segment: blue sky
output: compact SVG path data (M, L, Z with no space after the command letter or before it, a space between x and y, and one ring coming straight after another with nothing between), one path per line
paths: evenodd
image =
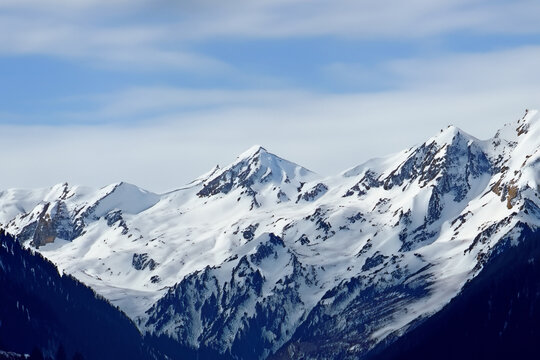
M485 139L504 123L519 117L525 108L540 106L540 29L538 1L468 0L355 1L285 0L178 1L104 0L0 0L0 141L4 146L0 156L4 169L0 188L48 186L63 181L98 186L123 179L156 191L167 191L190 181L214 165L230 163L238 153L256 143L327 176L377 156L381 156L424 140L450 123Z

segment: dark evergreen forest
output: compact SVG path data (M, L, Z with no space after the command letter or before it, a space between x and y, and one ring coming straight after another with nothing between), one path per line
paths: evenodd
M31 355L31 359L49 358L58 360L67 359L150 359L155 357L155 353L145 342L138 330L128 317L90 289L69 275L60 276L56 267L40 255L25 249L11 237L0 230L0 350Z

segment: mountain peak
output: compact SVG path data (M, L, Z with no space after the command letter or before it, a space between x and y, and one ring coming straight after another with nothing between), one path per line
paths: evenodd
M531 129L535 129L540 128L540 118L538 110L534 110L526 109L524 115L518 120L513 122L507 123L500 129L499 129L494 137L495 140L503 139L507 141L516 142L519 140L520 136L527 133Z
M268 154L268 152L263 146L259 145L254 145L247 150L240 154L236 159L241 160L251 158L259 154Z
M439 145L450 144L454 143L454 142L457 137L461 137L467 140L474 140L475 138L462 130L458 126L450 125L446 128L441 130L440 133L435 136L428 141L428 143L436 142Z
M296 168L302 168L306 173L310 173L310 171L294 163L280 157L268 151L267 149L260 145L254 145L239 155L234 162L222 168L222 173L238 167L243 168L247 166L253 169L257 169L262 167L276 169L280 168L282 170Z
M187 184L187 187L190 187L199 185L204 183L210 179L221 170L221 167L217 163L211 170L198 177L198 178Z
M294 163L268 152L265 148L259 145L256 145L239 155L233 163L214 173L205 183L203 189L197 194L202 197L214 195L221 193L225 194L238 187L242 187L249 190L250 193L255 193L257 188L265 184L270 185L277 189L276 185L291 184L295 189L299 186L300 180L312 175L312 172Z
M523 118L519 121L517 122L521 122L521 121L529 123L535 123L535 124L539 122L539 115L538 117L539 110L535 109L526 109Z
M103 188L98 191L96 196L88 201L92 210L98 217L103 216L111 210L121 210L126 213L132 214L136 214L145 210L156 204L160 199L159 195L158 195L132 184L123 181L112 184Z
M530 129L535 129L540 127L540 120L539 111L537 110L532 110L526 109L525 112L524 116L518 121L518 128L515 130L519 133L517 134L522 133L527 131Z

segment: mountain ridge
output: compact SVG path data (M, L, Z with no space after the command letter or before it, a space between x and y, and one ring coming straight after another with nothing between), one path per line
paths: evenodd
M527 111L524 117L502 128L492 139L480 140L451 125L425 142L388 157L372 160L331 177L322 177L259 146L252 147L227 166L213 169L184 188L158 195L121 182L94 192L82 187L57 186L52 192L11 190L0 193L0 203L8 209L3 217L18 213L6 226L26 246L33 246L46 257L123 309L137 324L142 332L173 337L183 346L208 349L238 359L265 358L274 353L292 353L309 359L340 354L346 358L360 357L383 340L406 332L412 322L439 312L490 260L500 241L519 237L519 222L536 229L540 224L540 122L537 111ZM126 193L114 200L117 185ZM371 305L370 311L360 310Z

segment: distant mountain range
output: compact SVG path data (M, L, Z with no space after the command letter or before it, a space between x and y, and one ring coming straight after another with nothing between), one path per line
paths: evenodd
M126 329L141 338L140 353L149 358L168 358L297 359L397 359L406 354L416 358L468 358L497 357L518 344L523 356L532 351L540 329L536 305L540 294L539 252L540 200L540 114L529 110L518 121L505 125L492 139L481 141L451 125L424 143L385 158L375 159L332 177L322 177L259 146L251 148L226 167L216 167L188 185L166 194L156 194L127 183L114 184L98 190L65 184L38 190L11 189L0 192L0 224L16 241L54 263L60 272L74 277L123 311L134 323L115 315ZM16 347L0 339L0 350L24 351L32 344ZM37 342L33 345L49 351L59 344ZM53 296L41 290L37 303ZM3 314L0 327L13 328ZM23 281L52 281L44 278ZM73 352L77 346L65 344ZM7 271L0 265L0 275Z

